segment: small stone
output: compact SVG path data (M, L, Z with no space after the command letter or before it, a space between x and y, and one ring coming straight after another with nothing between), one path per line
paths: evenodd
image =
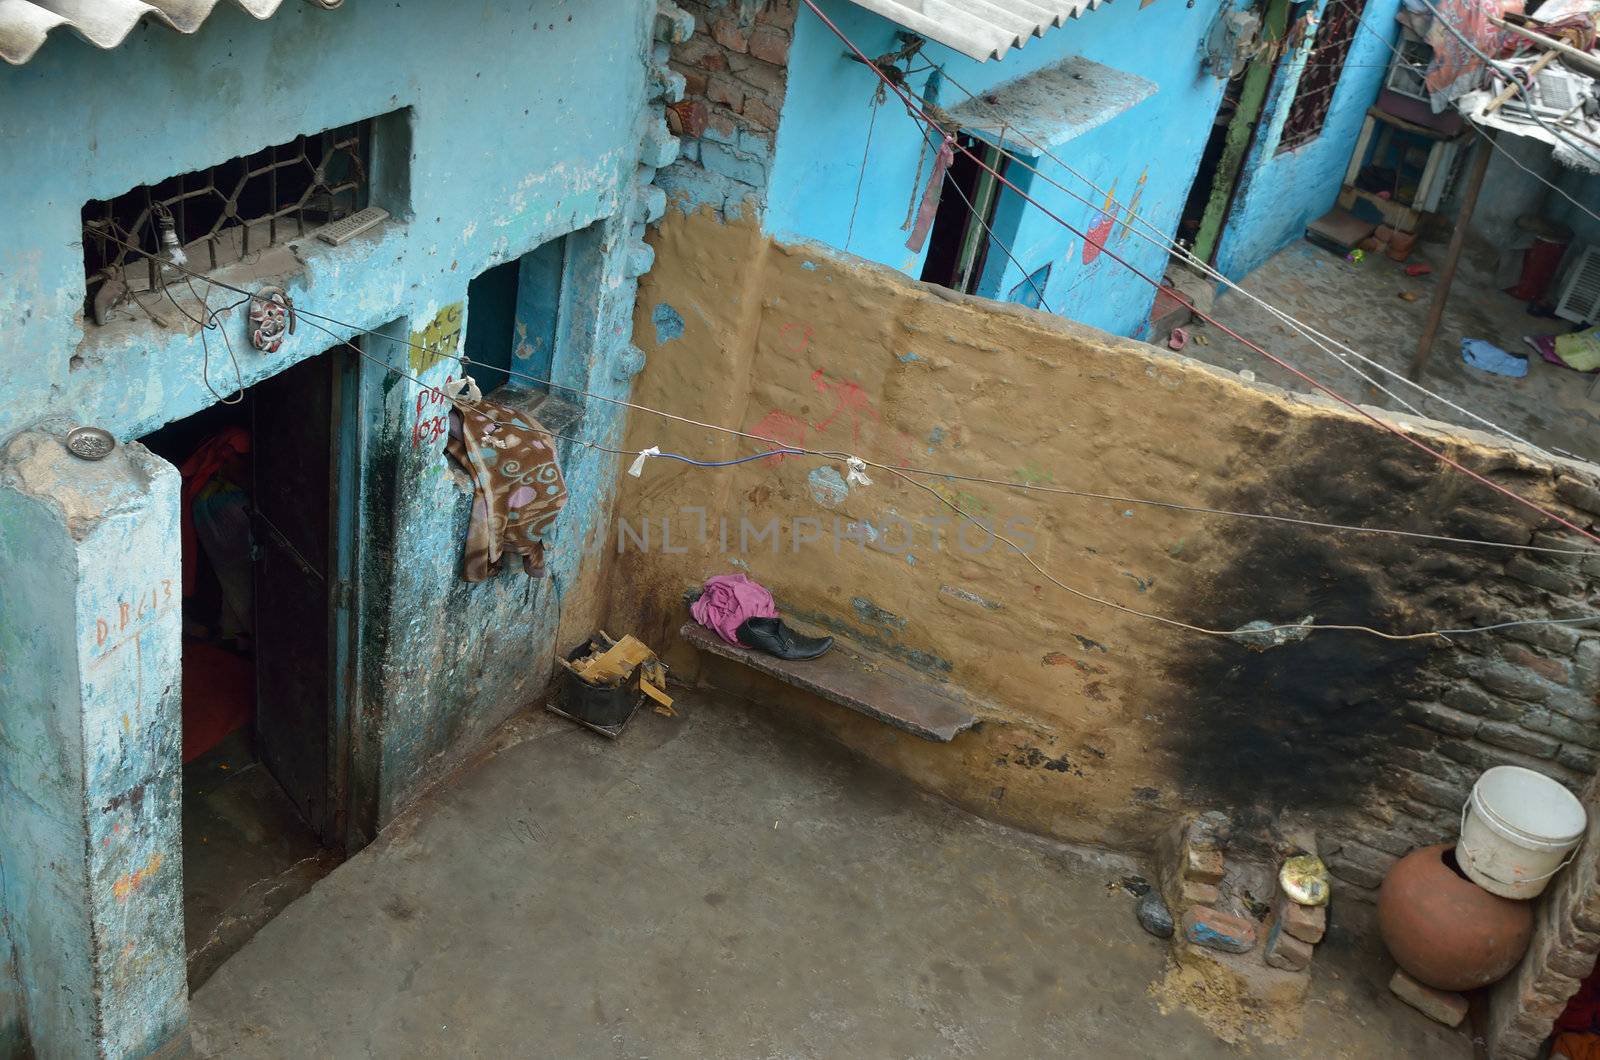
M1264 949L1264 958L1267 964L1273 967L1288 971L1303 971L1310 966L1314 950L1313 944L1294 937L1285 930L1283 921L1275 921L1267 939Z
M1136 917L1141 927L1153 936L1163 939L1170 939L1174 933L1174 922L1170 912L1158 891L1151 889L1142 896L1136 905Z
M1450 1027L1458 1026L1466 1016L1468 1009L1467 999L1460 994L1438 990L1418 982L1402 970L1397 968L1389 984L1391 991L1403 1001L1435 1021Z
M1183 873L1187 879L1209 884L1219 884L1224 876L1224 858L1219 850L1198 848L1191 845L1185 849Z
M1257 939L1255 926L1248 920L1212 908L1197 906L1189 909L1183 915L1183 930L1185 939L1197 945L1229 953L1246 953L1253 949Z
M1219 811L1210 811L1199 816L1189 824L1187 844L1200 849L1218 849L1226 845L1231 837L1232 823L1226 814Z

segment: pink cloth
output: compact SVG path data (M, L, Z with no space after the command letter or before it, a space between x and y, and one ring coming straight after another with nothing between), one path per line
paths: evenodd
M920 252L931 229L940 200L945 175L954 159L953 141L947 137L939 148L921 202L914 227L906 243L907 248L915 252Z
M769 590L741 574L713 576L706 581L701 596L690 605L691 615L702 625L715 632L730 644L739 644L736 634L738 627L747 619L759 617L775 619L779 615Z

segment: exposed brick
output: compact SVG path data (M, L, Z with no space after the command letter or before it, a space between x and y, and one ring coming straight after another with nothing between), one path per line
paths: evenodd
M1461 511L1454 516L1454 521L1482 540L1505 544L1515 544L1520 545L1530 543L1531 529L1518 520L1492 513L1473 511Z
M1553 683L1564 685L1570 681L1570 674L1567 664L1563 661L1546 657L1519 645L1507 645L1502 648L1501 655L1508 661L1532 671Z
M757 24L765 24L786 30L792 28L795 22L797 13L797 3L774 0L762 8L756 15Z
M737 81L730 77L715 73L709 78L706 93L706 97L710 102L723 104L737 111L743 100L743 89Z
M1600 757L1593 752L1572 746L1563 746L1557 754L1556 759L1558 763L1566 767L1583 773L1593 775L1600 767Z
M704 97L708 83L708 75L701 70L675 62L671 64L672 68L685 78L685 97Z
M709 109L704 137L716 143L732 146L737 146L738 128L729 112L721 106Z
M1458 1026L1466 1016L1468 1009L1468 1001L1463 995L1451 992L1441 991L1418 982L1397 967L1389 984L1391 991L1404 1002L1435 1021L1450 1027Z
M1594 515L1600 515L1600 488L1568 476L1561 476L1558 481L1556 492L1559 497L1568 504Z
M676 47L672 53L673 57L681 63L689 64L710 72L721 72L729 69L725 53L712 42L698 35L689 41Z
M771 103L777 103L783 96L786 84L787 73L785 69L765 62L753 61L739 73L740 79L752 89L759 92Z
M1185 878L1179 881L1178 890L1179 902L1181 906L1198 906L1207 907L1215 905L1220 899L1219 890L1215 884L1193 879Z
M713 21L710 28L713 39L722 46L734 52L744 53L750 50L751 31L733 18L723 17Z
M1185 911L1182 918L1183 936L1193 944L1230 953L1245 953L1254 948L1257 940L1255 925L1249 920L1211 908L1196 906Z
M1498 720L1512 720L1518 715L1519 709L1471 684L1460 684L1445 688L1438 697L1443 704L1464 712Z
M1448 818L1449 814L1442 811L1436 807L1407 799L1400 802L1400 809L1409 816L1419 820L1432 822Z
M1536 562L1523 555L1518 555L1506 565L1506 575L1525 584L1562 596L1579 596L1585 591L1585 582L1582 577L1567 571Z
M1449 783L1417 773L1407 772L1401 782L1402 791L1423 802L1443 808L1459 808L1471 786L1463 783Z
M1184 851L1184 861L1182 872L1186 878L1208 884L1220 884L1224 874L1224 857L1219 850L1198 848L1189 844Z
M669 128L676 136L699 137L705 133L708 119L708 109L703 101L696 99L687 99L667 108Z
M763 186L766 179L766 169L761 160L752 158L725 145L713 142L708 139L701 142L701 164L707 169L718 174L751 186Z
M1469 714L1437 703L1421 702L1410 702L1403 707L1409 720L1438 732L1454 736L1470 736L1477 731L1481 719Z
M1542 648L1563 655L1571 655L1581 639L1577 631L1567 626L1542 625L1515 626L1504 631L1506 637ZM1512 621L1533 616L1508 616L1503 621Z
M742 112L750 121L766 129L775 130L779 120L777 112L764 101L753 96L747 96L743 102Z
M1326 932L1327 906L1304 906L1290 900L1280 892L1275 911L1276 921L1285 933L1306 943L1315 944L1321 941Z
M1396 746L1391 748L1389 756L1394 763L1410 770L1450 784L1469 784L1476 779L1477 770L1440 753L1420 752L1409 748ZM1481 723L1486 725L1499 723Z
M1531 732L1513 724L1497 722L1484 722L1477 735L1477 739L1491 745L1528 754L1541 759L1553 758L1560 745L1558 741L1546 736Z
M754 57L776 65L786 65L790 42L789 34L784 30L768 25L758 25L749 35L747 51Z
M1268 934L1263 954L1265 962L1270 966L1289 971L1303 971L1309 967L1314 951L1313 945L1289 934L1280 922L1274 922Z
M1592 723L1572 719L1545 709L1536 707L1527 709L1520 720L1522 726L1530 731L1554 737L1562 743L1574 744L1593 750L1600 750L1600 727Z
M1590 636L1581 638L1580 642L1574 653L1574 672L1578 688L1591 693L1600 691L1600 638Z

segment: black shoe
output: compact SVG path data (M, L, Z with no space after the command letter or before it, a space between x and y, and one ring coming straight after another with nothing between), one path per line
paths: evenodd
M800 635L785 625L780 618L751 618L742 623L735 632L740 643L746 646L786 660L807 660L817 658L829 650L834 642L832 637L817 638Z

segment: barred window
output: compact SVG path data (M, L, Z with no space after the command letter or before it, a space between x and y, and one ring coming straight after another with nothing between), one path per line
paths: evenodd
M192 271L205 272L242 260L265 249L305 235L326 224L346 217L367 206L372 121L368 120L296 139L190 173L136 188L113 199L89 201L82 209L84 264L87 283L85 317L103 323L111 309L131 301L141 304L140 294L159 291L179 277L145 254L163 254L162 228L169 226Z
M1311 142L1320 134L1360 22L1366 0L1327 0L1313 46L1303 68L1278 147L1279 154Z

